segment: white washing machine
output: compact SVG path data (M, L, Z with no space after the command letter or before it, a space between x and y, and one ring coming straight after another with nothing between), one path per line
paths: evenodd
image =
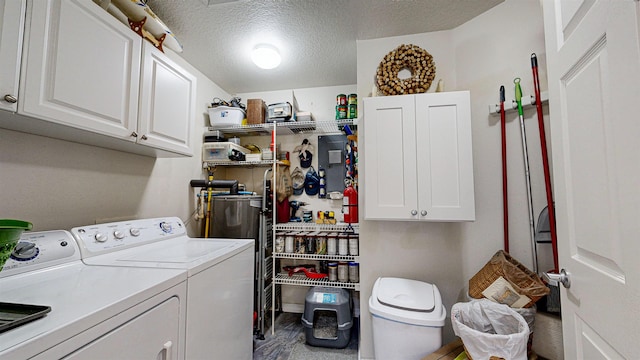
M233 359L252 359L254 259L254 239L209 239L188 237L183 222L177 217L145 219L77 227L71 230L79 243L83 260L87 265L132 268L178 269L187 271L187 297L185 358L190 360Z
M101 267L86 266L82 261L79 248L70 232L61 231L25 232L8 261L0 272L0 317L5 321L0 321L0 358L4 360L23 359L168 359L184 358L179 342L184 337L186 329L182 320L186 311L186 271L177 269L156 269ZM40 308L50 308L49 312L38 312ZM32 317L37 317L31 321L22 323Z

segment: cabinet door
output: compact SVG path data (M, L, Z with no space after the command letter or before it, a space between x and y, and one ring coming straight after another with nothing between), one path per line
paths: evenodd
M31 16L28 23L23 71L24 75L20 90L19 113L81 129L134 141L132 134L137 125L140 74L141 38L106 12L92 1L80 0L39 0L30 3L28 10Z
M399 220L418 219L418 204L416 160L415 107L413 95L401 96L377 97L364 99L364 118L362 122L363 140L360 156L363 161L362 165L365 219L380 219Z
M468 90L458 92L434 93L416 95L416 121L418 192L419 214L421 219L436 221L466 221L475 220L475 211L470 110L470 96Z
M14 112L17 110L16 100L18 95L18 87L20 62L21 56L25 14L26 0L19 1L15 0L0 0L0 109L8 110Z
M144 54L143 75L141 89L141 95L139 127L139 143L190 156L194 153L191 146L190 131L194 120L196 81L195 76L188 72L150 44L145 42L144 47Z
M177 359L179 339L180 303L176 296L171 298L117 328L110 331L101 337L63 358L69 360L122 359Z

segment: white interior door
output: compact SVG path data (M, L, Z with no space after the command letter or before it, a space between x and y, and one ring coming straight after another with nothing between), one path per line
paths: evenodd
M547 57L558 240L560 266L570 273L570 287L561 291L564 346L566 359L634 359L640 355L640 268L638 235L640 230L640 123L638 115L640 100L640 62L638 17L640 13L638 0L607 0L561 1L545 0L543 4Z

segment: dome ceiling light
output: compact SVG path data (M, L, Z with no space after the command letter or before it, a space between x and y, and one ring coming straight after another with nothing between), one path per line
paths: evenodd
M281 62L281 57L277 49L270 45L263 45L265 44L256 46L253 50L251 58L254 63L259 67L263 69L272 69L277 67Z

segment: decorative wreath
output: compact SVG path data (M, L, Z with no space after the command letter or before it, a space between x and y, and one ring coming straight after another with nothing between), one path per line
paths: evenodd
M425 50L416 45L410 44L403 44L398 47L386 55L378 66L376 76L376 83L379 90L385 95L396 95L420 93L426 92L429 88L435 76L435 65L432 55ZM411 72L411 77L404 79L398 78L398 73L405 68Z

